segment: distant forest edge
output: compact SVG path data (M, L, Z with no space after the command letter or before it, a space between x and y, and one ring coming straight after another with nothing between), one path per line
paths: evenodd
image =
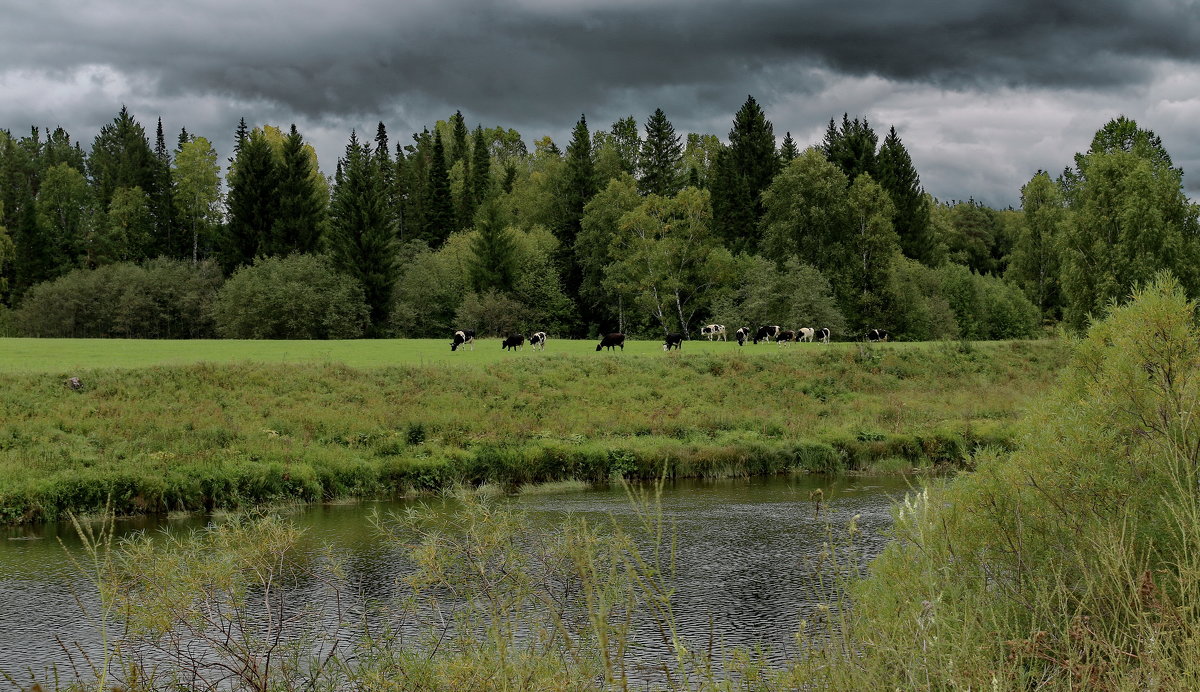
M160 119L153 139L126 108L101 129L87 152L61 128L18 136L0 129L0 334L50 337L275 338L441 337L462 326L487 336L543 330L558 338L617 331L646 336L682 331L696 338L700 325L828 327L839 340L879 327L904 340L1029 338L1060 322L1076 330L1162 270L1174 274L1191 297L1199 293L1197 213L1160 138L1123 116L1109 122L1057 177L1039 171L1021 188L1021 209L995 210L972 200L942 203L923 191L917 170L894 127L881 139L865 118L830 120L823 142L802 151L788 132L780 141L760 105L750 96L736 114L725 145L715 134L679 134L660 108L641 125L631 116L592 132L581 116L564 150L544 136L529 148L515 129L469 127L461 111L393 146L383 123L369 142L353 131L332 176L326 177L300 131L240 123L224 171L210 140L182 129L170 148Z

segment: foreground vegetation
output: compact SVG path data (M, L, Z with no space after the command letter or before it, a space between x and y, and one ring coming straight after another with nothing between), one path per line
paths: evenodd
M730 344L688 344L684 353L663 354L658 343L633 344L623 353L594 353L594 344L556 341L547 353L504 353L489 341L455 361L355 369L340 363L217 363L42 372L11 372L0 376L0 522L17 523L59 519L67 512L98 512L110 498L118 514L238 508L271 501L312 501L440 489L456 484L495 483L505 487L567 478L602 484L617 476L634 478L741 475L862 468L873 463L911 465L960 464L982 446L1010 447L1019 431L1018 412L1058 371L1066 351L1062 342L764 346L740 349ZM399 362L408 342L348 342L347 348L394 349ZM171 342L105 342L135 350L147 344L169 349ZM274 359L290 362L295 344L280 343ZM66 376L81 377L81 391L63 386ZM341 343L322 342L334 362ZM46 341L46 353L65 344ZM447 358L448 344L435 342Z

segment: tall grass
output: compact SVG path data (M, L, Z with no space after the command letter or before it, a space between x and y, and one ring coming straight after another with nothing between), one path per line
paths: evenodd
M971 349L920 344L781 351L750 356L739 353L649 357L565 356L444 365L353 368L338 364L202 364L79 371L83 389L66 388L60 376L33 373L0 375L0 523L58 520L68 512L96 512L110 500L118 514L237 508L280 500L316 501L494 483L510 490L525 484L574 479L604 484L614 477L636 478L745 475L863 468L876 460L902 458L916 465L961 464L984 446L1010 447L1018 431L1020 407L1039 393L1063 360L1064 346L1056 341L983 344Z
M1092 328L1074 356L1058 391L1034 411L1031 427L1015 453L982 455L974 472L933 484L898 507L893 542L872 565L870 576L849 588L853 612L837 630L844 647L816 647L780 682L838 689L1200 689L1200 472L1200 336L1195 308L1174 280L1160 279Z

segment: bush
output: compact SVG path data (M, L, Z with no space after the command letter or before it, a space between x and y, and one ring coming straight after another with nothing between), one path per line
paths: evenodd
M523 303L503 293L493 290L488 290L483 293L471 293L466 296L456 315L456 323L475 330L478 336L505 336L510 334L527 332L530 322L530 311Z
M209 261L193 265L186 261L159 259L144 264L122 263L106 265L93 270L77 269L58 279L33 286L12 316L16 331L26 337L209 338L215 333L208 309L221 285L222 277L219 268Z
M328 258L298 254L285 257L258 259L253 265L239 268L220 290L212 309L218 334L226 338L261 339L340 339L361 337L368 323L369 311L362 286L354 279L336 272Z
M1091 329L1079 347L1056 396L1034 413L1030 432L1016 453L981 453L976 471L924 490L899 507L893 542L872 565L869 577L852 586L854 609L843 641L809 659L795 677L814 687L852 689L1197 689L1200 685L1200 661L1195 644L1200 628L1200 475L1196 460L1200 439L1200 339L1195 307L1174 279L1160 278Z

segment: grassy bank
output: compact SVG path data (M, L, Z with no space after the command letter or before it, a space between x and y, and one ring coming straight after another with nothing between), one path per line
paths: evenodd
M457 483L494 483L507 487L569 478L602 483L613 477L752 475L794 470L827 471L906 459L915 465L956 464L981 445L1008 446L1016 435L1021 407L1045 388L1065 359L1065 346L1054 342L959 344L803 345L739 349L726 344L690 343L683 354L663 354L654 343L632 344L625 353L596 354L592 343L559 342L562 352L505 354L487 342L457 361L420 364L422 350L435 342L308 342L305 347L326 349L325 363L247 362L239 343L199 342L240 354L229 362L137 367L128 350L160 354L179 348L179 342L121 342L108 342L113 368L68 369L48 355L30 356L25 371L0 374L0 522L15 523L58 519L67 511L98 511L110 496L119 514L241 507L260 502L296 499L308 501L442 488ZM354 368L355 353L381 353L388 346L398 366ZM74 392L62 384L68 374L82 378L84 389ZM293 343L264 342L287 354ZM62 345L51 340L45 354Z

